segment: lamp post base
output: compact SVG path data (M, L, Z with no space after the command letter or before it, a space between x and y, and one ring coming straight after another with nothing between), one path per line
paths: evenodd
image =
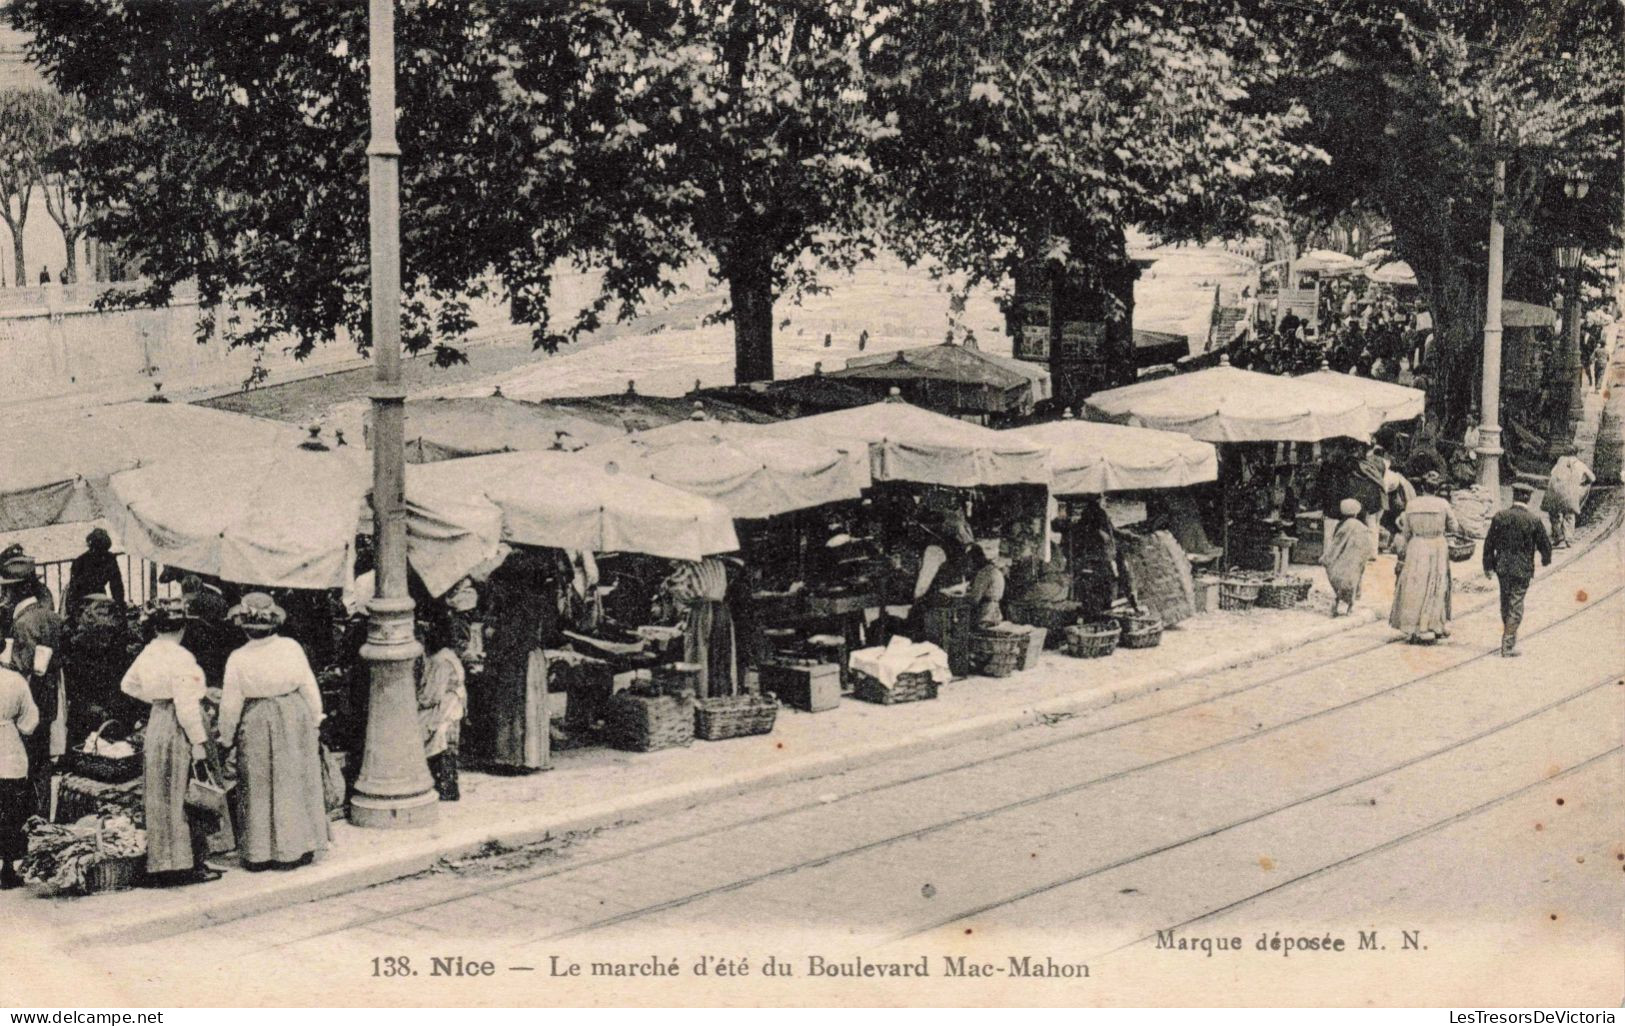
M414 666L421 649L413 634L413 601L409 598L375 597L370 604L369 640L361 652L370 665L370 700L363 761L350 804L349 821L358 827L407 829L432 825L438 817L438 796L428 769L419 727Z

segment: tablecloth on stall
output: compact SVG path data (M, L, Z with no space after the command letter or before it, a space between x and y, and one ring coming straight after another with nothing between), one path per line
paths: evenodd
M895 685L898 674L929 672L938 683L949 683L952 679L947 653L937 645L927 642L915 642L902 637L893 637L886 646L863 649L852 652L849 658L849 668L867 674L889 688Z

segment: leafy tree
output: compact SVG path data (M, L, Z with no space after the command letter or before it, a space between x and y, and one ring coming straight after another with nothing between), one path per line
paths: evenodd
M63 106L62 97L41 89L7 89L0 92L0 214L11 233L15 271L14 284L21 286L28 282L24 232L34 191L42 175L42 165L54 145L52 130Z
M89 211L85 195L85 182L78 163L76 147L90 129L76 103L66 102L55 109L49 128L50 149L40 163L41 178L39 184L44 197L47 213L58 226L66 247L66 276L69 283L78 282L78 242L87 232Z
M108 126L76 147L93 233L139 261L149 281L146 289L104 296L104 303L165 304L179 282L197 280L204 339L221 323L234 343L260 346L289 339L300 355L344 330L363 349L369 344L367 148L368 141L367 14L361 4L138 3L109 5L83 0L23 0L7 7L14 26L31 34L30 55L63 91L82 100L87 117ZM568 141L587 136L609 113L583 85L599 43L637 24L638 10L601 4L504 5L456 0L402 3L397 15L397 92L402 163L403 339L413 352L432 347L441 363L462 358L453 343L471 326L469 300L501 290L536 328L537 344L555 345L545 302L547 274L559 257L578 250L592 211L577 183L597 176Z
M1074 274L1103 287L1127 263L1123 230L1135 224L1172 242L1262 231L1279 216L1266 202L1304 165L1323 159L1317 151L1289 137L1307 115L1290 97L1273 104L1258 101L1254 90L1276 79L1280 57L1235 3L1161 4L1149 0L982 3L977 0L909 0L888 8L872 67L876 107L896 118L899 133L878 148L898 207L896 242L909 255L930 254L980 280L998 281L1028 260L1066 260Z
M1293 208L1325 220L1353 207L1380 213L1392 225L1394 255L1410 263L1433 313L1440 365L1430 384L1430 401L1454 433L1461 429L1478 390L1493 169L1497 155L1507 160L1507 188L1501 207L1506 233L1506 297L1546 302L1553 286L1552 245L1576 240L1592 250L1609 247L1620 224L1621 86L1619 3L1591 0L1532 5L1510 0L1411 0L1404 5L1360 0L1334 6L1281 2L1261 5L1274 13L1276 34L1293 42L1293 75L1279 85L1314 113L1304 138L1332 157L1325 174L1308 177L1287 198ZM1590 175L1591 191L1582 203L1566 198L1562 180L1573 170Z

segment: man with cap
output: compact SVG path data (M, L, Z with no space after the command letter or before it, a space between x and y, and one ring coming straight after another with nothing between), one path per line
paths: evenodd
M39 715L40 726L27 741L29 772L37 807L42 815L47 812L50 776L50 726L57 718L61 674L59 666L63 631L63 620L48 604L40 601L35 560L23 552L0 562L0 583L11 606L12 616L8 637L11 667L28 681Z
M1517 632L1521 623L1525 596L1534 575L1534 555L1538 551L1545 566L1551 565L1552 547L1544 522L1527 507L1533 495L1532 485L1520 481L1512 485L1513 505L1497 513L1493 518L1483 543L1483 565L1486 577L1499 577L1501 615L1503 620L1502 657L1515 657L1521 654L1516 648Z

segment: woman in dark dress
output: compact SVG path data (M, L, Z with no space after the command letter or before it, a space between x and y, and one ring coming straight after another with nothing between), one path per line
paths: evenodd
M485 671L480 681L470 689L469 710L473 736L484 762L497 768L523 772L544 767L549 743L548 711L545 704L545 680L533 679L531 653L559 641L559 561L555 550L517 549L490 575L485 594L492 634L486 646Z

